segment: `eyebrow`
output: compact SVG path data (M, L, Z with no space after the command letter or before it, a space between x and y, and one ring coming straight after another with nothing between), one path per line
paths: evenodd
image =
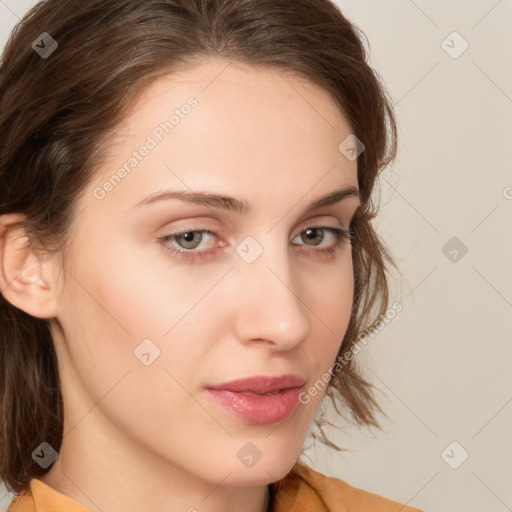
M214 208L218 208L241 214L246 214L252 211L250 204L245 200L235 198L230 196L200 191L194 192L178 190L166 190L152 194L137 204L133 209L135 209L162 201L176 199L196 204L209 206ZM359 188L351 186L343 189L339 189L329 193L317 199L307 207L306 213L328 206L335 204L348 197L360 197Z

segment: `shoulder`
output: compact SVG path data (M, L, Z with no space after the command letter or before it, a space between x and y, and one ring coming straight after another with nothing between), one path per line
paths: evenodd
M365 512L370 510L374 512L421 512L419 509L407 506L392 500L352 486L340 479L333 477L329 477L298 462L286 476L274 484L275 492L275 512L293 512L306 509L310 512Z
M16 495L8 507L7 512L57 512L61 511L70 512L90 512L86 507L55 489L41 480L36 478L32 478L29 485L29 488L21 493Z
M26 491L15 495L9 505L6 512L32 512L35 510L33 501Z

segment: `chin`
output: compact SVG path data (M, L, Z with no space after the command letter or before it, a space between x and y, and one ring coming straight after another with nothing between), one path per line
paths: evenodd
M250 440L239 442L240 448L237 452L237 457L240 461L230 476L226 485L247 486L266 485L281 479L288 474L298 459L302 443L297 442L296 446L289 441L283 440L279 443L275 442L269 442L269 438L259 440L254 438Z

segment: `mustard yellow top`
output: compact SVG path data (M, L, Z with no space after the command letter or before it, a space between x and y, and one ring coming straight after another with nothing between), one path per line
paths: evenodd
M419 509L407 506L367 491L353 487L342 480L324 475L298 462L284 478L273 484L275 492L274 500L274 512L424 512ZM84 505L57 491L39 479L34 478L30 481L29 490L15 496L6 512L91 512Z

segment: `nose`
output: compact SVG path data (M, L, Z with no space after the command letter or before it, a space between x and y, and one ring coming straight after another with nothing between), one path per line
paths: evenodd
M291 350L307 338L311 330L310 311L307 306L307 291L301 288L300 268L294 268L285 244L274 243L271 249L269 241L264 248L263 253L253 262L249 264L242 260L238 262L233 272L236 283L236 317L235 326L237 339L247 343L264 343L272 346L277 350Z

